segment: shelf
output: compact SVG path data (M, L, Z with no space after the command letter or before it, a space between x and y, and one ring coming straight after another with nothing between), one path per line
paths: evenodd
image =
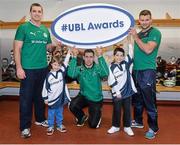
M156 86L157 92L180 92L180 86L171 87L167 87L160 85L158 85ZM18 82L0 82L0 89L9 87L12 88L18 88L20 87L20 83ZM79 90L79 86L80 88L79 84L75 84L71 83L66 85L68 86L68 89L75 90ZM103 91L109 91L110 89L110 87L106 85L103 85L102 88Z
M153 24L154 26L163 27L180 27L180 19L155 19L153 20ZM24 22L4 22L0 21L0 29L16 29L19 25L23 23ZM49 28L51 25L52 21L43 21L42 23L47 27ZM138 25L138 20L136 20L136 25Z

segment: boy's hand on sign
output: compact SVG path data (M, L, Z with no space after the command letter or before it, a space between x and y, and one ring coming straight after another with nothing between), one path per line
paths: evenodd
M78 49L75 47L73 47L71 51L74 57L78 57L77 56L79 53Z
M102 47L96 47L96 49L95 49L97 57L102 56L103 51L102 53Z

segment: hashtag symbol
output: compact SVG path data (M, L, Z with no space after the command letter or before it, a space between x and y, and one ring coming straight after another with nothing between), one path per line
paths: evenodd
M64 33L67 29L67 24L63 24L61 27L61 29Z

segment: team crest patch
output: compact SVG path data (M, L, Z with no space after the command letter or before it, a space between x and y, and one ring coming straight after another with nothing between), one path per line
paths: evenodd
M43 33L43 36L47 38L47 34L45 33Z

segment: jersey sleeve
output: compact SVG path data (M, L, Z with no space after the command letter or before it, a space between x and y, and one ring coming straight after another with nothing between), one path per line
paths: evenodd
M148 41L153 41L157 43L158 44L160 44L161 38L161 32L157 30L156 31L152 31L149 36Z
M109 66L109 71L108 80L108 84L111 88L113 96L116 96L121 94L120 90L117 86L118 83L114 76L112 71L110 67Z
M108 77L109 73L108 65L107 64L103 56L102 56L98 58L98 65L99 73L101 78Z
M79 74L80 70L79 66L78 68L77 65L77 58L72 58L70 61L68 68L68 72L67 70L68 73L67 73L69 77L73 78L77 78Z
M48 34L48 39L47 44L51 44L52 42L50 33L48 29L47 28Z
M20 25L17 29L15 36L15 40L24 41L25 37L25 25Z

